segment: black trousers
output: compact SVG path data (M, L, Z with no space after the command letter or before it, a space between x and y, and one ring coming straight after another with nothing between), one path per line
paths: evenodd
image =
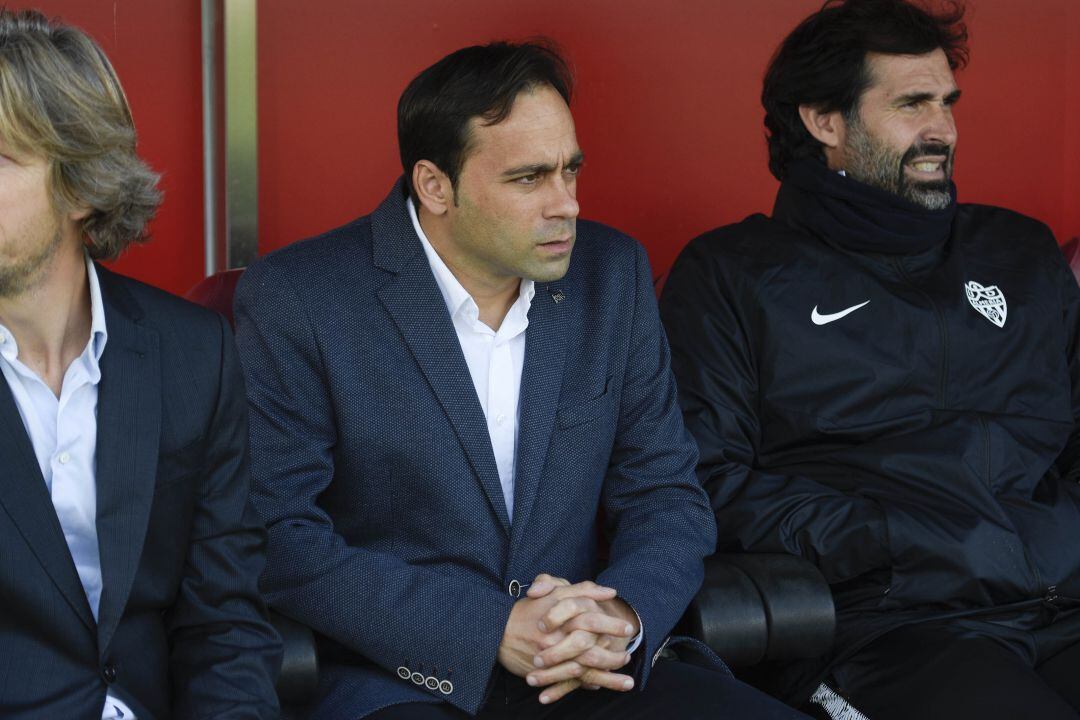
M889 632L834 668L828 685L870 720L965 720L1023 720L1034 717L1043 720L1078 720L1080 716L1080 610L1050 618L1057 612L1050 607L1005 621L955 620L945 624L916 624Z
M539 689L530 687L517 677L501 672L491 697L478 716L481 720L551 720L560 719L591 720L645 720L649 719L710 720L808 720L805 716L762 693L726 675L675 660L663 659L654 666L644 690L625 693L602 690L577 690L555 703L543 705L538 702ZM452 705L432 703L409 703L389 707L368 716L368 720L462 720L470 717Z

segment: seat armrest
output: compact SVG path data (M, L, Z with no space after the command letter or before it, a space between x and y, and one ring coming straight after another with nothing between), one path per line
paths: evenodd
M750 666L765 660L789 660L818 657L828 651L832 644L835 628L835 610L830 588L817 568L802 558L787 554L731 553L711 556L705 560L705 578L701 589L688 608L687 617L692 634L705 643L726 662L735 666Z
M319 667L314 634L310 628L292 619L271 610L269 614L271 623L280 635L283 643L283 656L281 670L276 686L279 699L282 704L303 705L313 698L318 684Z

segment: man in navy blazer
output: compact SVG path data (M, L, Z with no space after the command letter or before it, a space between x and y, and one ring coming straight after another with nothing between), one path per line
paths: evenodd
M107 59L89 37L35 13L0 10L0 315L0 697L0 716L6 719L143 720L186 719L269 720L278 716L274 679L280 659L279 639L267 620L256 582L264 562L265 532L250 504L245 406L241 371L228 327L222 317L105 269L94 260L115 258L129 243L145 238L144 225L158 206L157 176L135 155L135 135L124 94Z
M373 214L264 258L246 271L236 294L238 338L248 380L256 503L270 531L270 554L262 586L274 608L311 626L322 637L322 683L309 715L322 719L507 717L658 717L677 706L680 717L797 717L794 713L733 680L718 662L715 672L663 657L669 633L702 581L702 558L714 550L715 521L693 473L697 451L682 427L644 248L611 228L577 220L576 184L582 160L568 106L571 80L563 60L545 45L496 43L457 51L414 78L399 102L399 141L405 175Z

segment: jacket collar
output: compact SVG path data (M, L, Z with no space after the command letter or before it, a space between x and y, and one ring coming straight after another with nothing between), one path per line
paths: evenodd
M100 266L94 266L100 286L102 313L110 335L100 359L101 377L98 402L98 434L96 445L97 529L101 557L103 588L97 626L99 648L105 648L121 616L141 552L153 490L160 425L160 370L157 361L157 333L141 326L142 310L118 277ZM68 604L90 630L96 626L29 439L7 382L0 382L0 455L10 461L10 472L0 473L0 502Z
M371 217L374 264L396 276L377 292L395 322L454 429L501 526L509 536L511 529L485 418L444 299L407 211L404 179L400 179ZM566 341L566 320L580 294L563 289L567 281L536 284L526 335L526 355L521 383L520 419L515 482L513 543L519 541L533 504L547 452L562 381Z
M406 192L403 179L399 179L389 195L371 216L374 264L396 276L376 292L395 323L454 429L488 499L492 510L505 532L509 533L510 525L485 418L474 388L468 368L444 301L422 248L420 240L413 229L405 205Z
M792 163L778 193L773 213L774 218L788 225L808 232L829 244L850 252L897 256L921 254L944 245L950 234L957 207L955 186L950 185L952 201L945 209L928 210L882 189L867 185L833 171L817 160L803 159Z
M98 265L106 321L109 328L109 343L102 357L98 407L98 433L96 449L97 527L101 560L103 588L98 617L99 648L104 652L124 611L142 553L155 487L162 415L161 361L159 353L159 335L156 329L147 325L145 311L131 291L130 282Z

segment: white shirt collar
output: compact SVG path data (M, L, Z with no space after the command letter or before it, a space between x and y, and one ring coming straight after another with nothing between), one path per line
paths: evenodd
M108 335L102 296L99 280L94 263L87 252L85 258L88 277L91 306L91 334L89 346L91 351L90 355L95 375L100 375L99 363L105 348Z
M104 351L108 335L106 327L105 316L100 285L95 266L89 255L85 254L91 309L91 326L90 337L86 347L77 362L84 362L88 377L95 385L100 379L100 360ZM18 356L18 346L13 334L0 324L0 354L10 363L14 364Z
M478 313L478 308L473 298L457 279L431 244L420 224L415 206L410 196L406 201L406 206L415 231L419 238L451 317L463 312L469 313L475 317ZM524 301L526 315L535 293L535 284L533 280L523 278L519 285L519 299Z

